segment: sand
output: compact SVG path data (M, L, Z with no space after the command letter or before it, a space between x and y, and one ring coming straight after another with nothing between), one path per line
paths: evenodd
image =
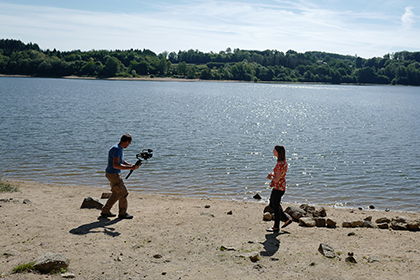
M84 198L89 196L99 198L103 192L109 192L109 188L46 184L30 182L6 181L18 187L21 192L13 193L0 193L0 199L14 199L7 202L0 202L0 278L7 279L63 279L60 274L40 274L36 272L21 274L10 273L19 264L29 263L46 252L60 253L71 261L66 271L74 275L76 279L420 279L420 232L402 231L365 228L343 228L340 223L344 220L356 220L372 216L374 222L377 218L403 216L411 220L420 219L420 213L383 212L370 210L327 208L327 216L339 221L339 227L334 229L300 226L295 222L278 234L267 233L265 229L272 226L273 221L264 221L262 210L265 205L261 203L150 194L141 192L131 192L129 196L129 213L135 216L133 220L109 219L98 219L101 210L80 208ZM338 256L333 259L323 256L317 249L322 242L333 247ZM353 251L357 264L350 264L345 261L348 253ZM254 262L246 255L257 253L261 257ZM23 199L29 199L30 203L24 204ZM379 261L368 262L371 257ZM117 205L111 210L117 213Z

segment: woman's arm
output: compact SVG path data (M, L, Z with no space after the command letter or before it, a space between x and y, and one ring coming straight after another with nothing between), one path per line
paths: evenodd
M278 169L277 165L275 169L274 167L274 173L269 173L267 177L267 179L271 179L273 182L278 183L283 176L284 178L287 169L286 169L283 167L279 167Z

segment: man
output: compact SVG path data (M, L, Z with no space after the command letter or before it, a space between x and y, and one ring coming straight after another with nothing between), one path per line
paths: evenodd
M128 192L126 187L121 177L121 170L135 170L139 168L139 166L126 162L123 158L123 149L127 148L130 144L132 140L131 134L124 134L121 138L119 143L114 145L109 151L108 156L108 164L106 170L106 177L110 182L112 195L111 195L106 204L102 209L101 216L106 218L110 217L114 217L117 215L110 212L113 205L119 200L119 213L118 217L122 219L131 219L134 217L127 213L127 200Z

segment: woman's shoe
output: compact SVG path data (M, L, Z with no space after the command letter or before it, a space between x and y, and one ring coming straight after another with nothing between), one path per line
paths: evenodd
M281 228L285 228L286 227L292 223L292 220L290 219L286 221Z
M268 232L275 232L273 233L279 232L279 228L269 228L265 230Z

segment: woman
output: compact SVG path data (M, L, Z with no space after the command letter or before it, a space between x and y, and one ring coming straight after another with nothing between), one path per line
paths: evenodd
M281 199L285 192L286 188L286 182L285 178L287 170L287 165L285 153L285 148L282 146L276 145L273 151L274 156L277 157L277 163L272 173L268 173L267 179L271 180L270 186L272 190L270 198L270 206L274 211L275 219L274 226L266 231L273 232L278 232L279 230L280 220L284 222L283 228L291 224L292 220L285 214L280 204L281 203Z

